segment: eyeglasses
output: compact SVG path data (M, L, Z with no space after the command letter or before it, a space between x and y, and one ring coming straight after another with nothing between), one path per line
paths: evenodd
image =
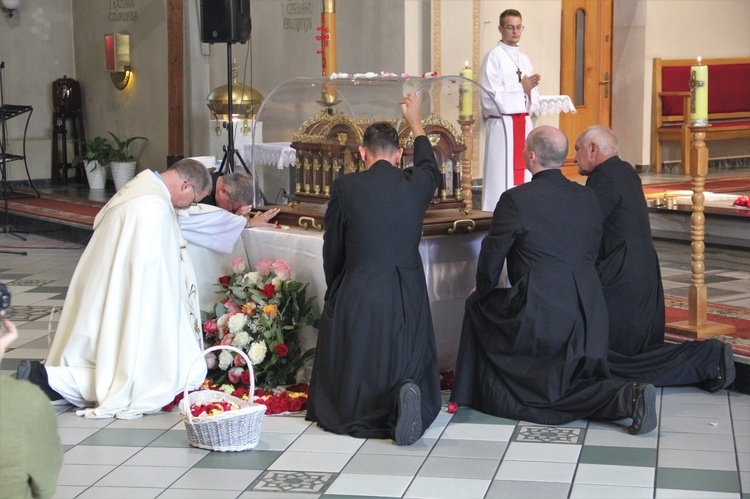
M193 191L193 200L192 204L197 204L199 200L197 198L197 193L196 193L194 185L192 183L190 184L189 184ZM189 181L184 181L185 184L189 183L187 182Z
M514 32L523 32L525 26L521 25L513 26L514 25L509 25L507 26L503 26L502 29L503 29Z

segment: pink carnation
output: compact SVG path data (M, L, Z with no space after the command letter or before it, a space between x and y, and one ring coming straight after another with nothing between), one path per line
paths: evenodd
M276 260L272 265L272 269L276 276L283 280L287 280L291 278L291 270L286 262L282 260Z
M230 267L234 273L244 273L247 269L247 263L245 259L240 257L236 257L231 259L229 263Z
M266 276L270 274L273 269L273 262L267 260L260 260L256 266L256 271L262 276Z

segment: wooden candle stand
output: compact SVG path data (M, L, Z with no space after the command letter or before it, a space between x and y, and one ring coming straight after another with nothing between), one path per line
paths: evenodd
M468 215L471 214L473 205L472 198L472 171L473 149L473 135L472 131L475 121L472 117L467 117L461 116L458 121L462 132L466 149L463 154L462 169L462 179L461 192L464 205L463 212Z
M708 126L690 126L691 135L690 162L690 173L692 177L692 204L691 227L692 275L688 298L689 316L688 321L679 321L666 324L666 331L691 338L704 338L721 335L730 335L736 332L735 326L721 323L707 321L707 289L704 278L705 268L704 244L705 236L704 193L705 179L708 172L708 151L704 140Z

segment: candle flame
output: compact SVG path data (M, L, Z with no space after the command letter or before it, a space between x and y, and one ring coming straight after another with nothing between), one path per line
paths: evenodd
M697 59L698 65L702 64L701 63L701 56L698 56Z
M469 65L469 61L467 59L465 62L465 69L470 69Z

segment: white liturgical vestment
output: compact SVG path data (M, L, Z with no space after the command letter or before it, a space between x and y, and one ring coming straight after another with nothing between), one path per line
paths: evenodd
M170 402L185 386L191 365L202 353L201 325L194 271L166 185L152 171L142 172L117 193L101 210L94 221L94 233L75 270L47 362L50 386L76 405L94 405L79 414L94 418L107 417L130 418L157 411ZM198 362L190 372L189 388L195 388L206 378L205 362ZM61 387L61 383L79 391L80 400L70 400Z
M493 212L501 194L515 185L514 178L514 138L513 115L532 114L539 108L539 93L537 87L533 88L530 93L532 99L528 99L520 81L518 71L523 76L530 76L534 74L530 59L517 47L511 46L500 41L497 46L487 53L482 64L481 85L490 93L482 92L481 102L486 125L485 158L483 172L482 210ZM521 119L525 121L524 140L533 127L531 119L528 115ZM531 180L531 174L524 167L523 182Z
M215 206L200 203L185 210L180 210L178 214L183 236L188 243L189 252L194 266L200 299L200 310L206 312L213 311L215 304L225 295L217 296L216 292L220 290L217 278L231 273L229 262L234 257L248 258L240 236L248 219Z

